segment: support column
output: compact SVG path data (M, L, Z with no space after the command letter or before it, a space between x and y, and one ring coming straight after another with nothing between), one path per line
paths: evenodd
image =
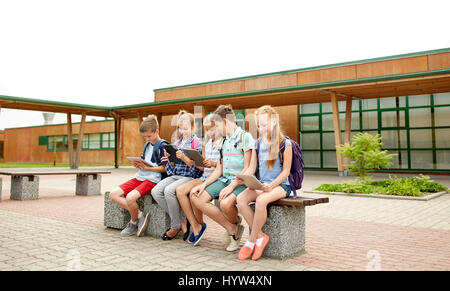
M352 111L352 99L349 95L346 100L346 104L345 123L344 142L345 143L351 143L351 131ZM344 164L345 165L350 163L350 162L349 158L344 158L343 162ZM344 176L348 176L348 169L349 168L345 167L344 174Z
M80 126L79 130L77 146L76 153L76 159L75 163L74 168L77 169L79 168L81 152L83 140L85 126L86 114L84 111L82 114Z
M140 126L143 120L143 113L141 112L137 112L138 124L138 126Z
M340 125L339 113L338 104L336 96L336 93L332 92L330 92L331 96L331 101L333 116L334 133L336 146L342 144L341 140ZM339 174L339 176L344 176L343 167L342 155L336 149L337 166Z
M72 129L72 125L71 112L67 113L67 122L68 140L68 146L69 162L69 166L72 170L74 168L73 151L73 140Z
M115 164L115 168L118 168L119 166L120 140L122 123L122 119L120 116L116 115L114 115L115 121Z

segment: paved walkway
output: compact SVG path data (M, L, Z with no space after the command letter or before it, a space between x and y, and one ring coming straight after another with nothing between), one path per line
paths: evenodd
M450 194L428 201L412 201L340 196L329 196L330 203L307 207L306 254L284 261L263 258L256 262L237 260L237 253L226 253L220 239L223 230L213 222L207 220L208 230L199 246L193 247L180 240L167 242L154 238L120 237L119 231L105 228L103 224L103 196L82 197L74 195L75 179L70 176L42 176L40 180L40 199L32 201L9 201L9 178L3 175L3 200L0 204L0 270L65 270L70 269L93 270L319 270L450 270ZM339 178L335 173L306 172L304 190L311 190L325 181L329 183L338 182ZM116 170L110 175L103 176L102 192L108 191L119 182L131 177L135 170L126 168ZM450 187L450 179L446 176L435 176L432 178ZM375 176L382 179L384 174ZM304 194L311 197L317 194Z

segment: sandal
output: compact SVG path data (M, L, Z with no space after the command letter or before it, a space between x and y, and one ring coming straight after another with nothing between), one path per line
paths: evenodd
M171 240L175 238L181 230L181 228L178 230L176 234L172 237L171 237L168 235L167 234L168 231L172 229L170 228L168 228L164 234L163 233L162 240Z

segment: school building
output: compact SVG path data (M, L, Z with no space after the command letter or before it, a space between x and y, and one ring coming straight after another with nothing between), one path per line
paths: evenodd
M127 164L126 157L139 155L142 148L142 139L137 131L140 120L149 114L156 114L160 122L161 137L171 141L175 126L172 118L181 108L194 113L195 108L196 123L200 125L203 117L221 104L231 104L236 111L239 125L251 131L255 124L250 114L260 106L267 104L274 106L280 114L282 128L289 137L299 142L304 154L304 160L306 169L337 170L342 173L344 169L342 156L336 152L335 145L350 141L351 137L360 131L382 135L384 149L397 154L390 171L413 172L435 172L450 173L450 48L335 64L179 86L154 90L155 102L112 107L99 107L14 97L0 96L0 107L34 110L33 103L40 102L40 112L45 105L50 112L64 112L68 114L84 114L115 118L111 120L86 123L81 147L81 164ZM57 162L67 162L70 156L68 127L72 133L73 148L78 148L76 133L83 131L77 123L72 126L58 125L11 129L4 129L4 161L43 162L52 163L56 147ZM17 143L20 136L29 138L28 143ZM201 136L201 127L196 130Z

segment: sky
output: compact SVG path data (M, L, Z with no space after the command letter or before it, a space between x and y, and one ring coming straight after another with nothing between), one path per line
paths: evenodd
M379 0L375 1L286 1L244 0L212 1L141 1L129 0L125 1L107 0L48 1L0 0L0 95L4 95L93 105L114 106L150 102L154 100L154 89L300 68L450 47L449 1L430 0L426 1ZM2 109L0 113L0 129L44 124L41 112ZM53 123L66 123L66 115L57 114ZM80 117L74 114L73 121L79 121Z

